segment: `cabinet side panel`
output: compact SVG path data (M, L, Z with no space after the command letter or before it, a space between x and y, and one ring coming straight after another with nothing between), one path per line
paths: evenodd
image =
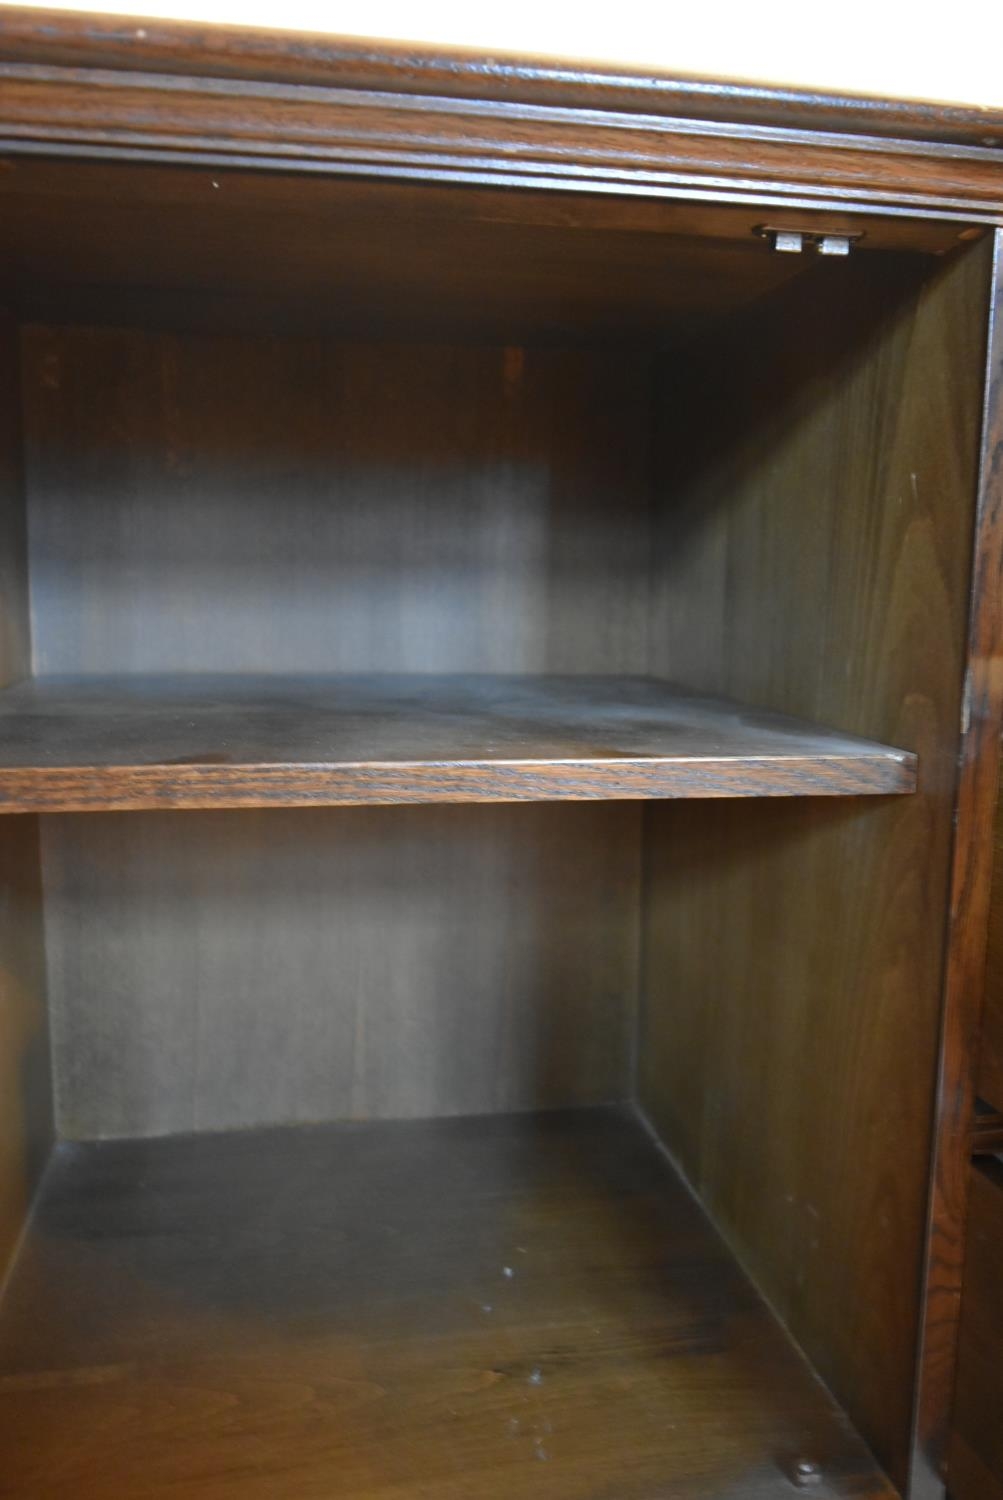
M1003 785L1001 785L995 821L994 862L988 930L988 959L983 1019L980 1039L977 1094L996 1111L1003 1112Z
M984 995L993 862L992 827L997 785L1003 698L1003 316L1003 231L994 230L991 275L992 290L985 364L984 418L982 428L958 793L956 806L938 1091L916 1409L912 1500L938 1500L942 1492L949 1408L956 1374L959 1307L964 1269L978 1033Z
M1003 1428L999 1419L1003 1403L1003 1281L1000 1276L1000 1263L1003 1252L1003 1160L992 1157L971 1167L967 1245L953 1428L951 1436L949 1474L952 1500L998 1500L1003 1494Z
M33 816L8 819L0 831L0 1280L19 1239L52 1139L52 1103L37 820Z
M637 983L640 810L626 805L447 807L85 815L43 819L58 1107L61 1133L73 1137L144 1135L291 1121L435 1116L605 1102L626 1098Z
M861 804L719 805L709 817L688 806L649 809L639 1088L641 1103L741 1257L898 1484L905 1485L908 1467L959 747L990 260L985 244L948 263L920 268L891 258L815 266L715 346L713 367L672 370L662 411L666 437L680 418L702 435L691 461L665 472L652 645L655 668L750 701L907 747L920 755L920 791L915 797Z
M37 818L11 818L0 830L0 1281L16 1245L51 1141L51 1096ZM0 683L14 681L31 671L24 507L22 476L17 337L16 326L0 312Z

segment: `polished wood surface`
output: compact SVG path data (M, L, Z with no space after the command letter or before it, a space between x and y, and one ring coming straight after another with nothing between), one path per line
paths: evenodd
M599 69L431 54L410 47L381 55L332 39L117 20L0 10L0 143L9 151L234 163L426 179L546 185L687 197L708 196L757 204L804 205L990 220L1001 210L1000 112L889 106L885 113L860 101L818 100L764 91L720 90L714 102L694 84L606 75ZM750 110L763 124L749 126Z
M954 1386L959 1307L966 1257L967 1196L980 1022L983 1007L993 865L993 823L996 806L1003 693L1003 231L973 254L972 266L984 261L990 301L978 350L983 360L983 421L980 436L976 518L967 627L967 658L948 912L947 953L940 1044L927 1255L924 1278L913 1489L914 1500L937 1500L947 1442L947 1415Z
M442 807L46 817L42 820L47 947L60 1132L67 1137L143 1135L289 1121L446 1115L616 1101L628 1098L636 1019L641 851L639 806L590 804Z
M977 1164L971 1170L969 1216L954 1415L947 1475L951 1500L998 1500L1003 1494L1003 1343L1003 1280L999 1274L1003 1247L1003 1161L994 1159Z
M146 17L139 36L136 19L97 12L74 16L62 11L20 6L4 16L3 45L5 59L24 63L159 71L195 76L329 85L333 76L347 88L573 107L609 107L681 118L767 127L828 131L978 147L1003 142L1003 111L974 106L835 94L771 85L658 74L642 69L493 52L489 57L476 50L239 26L183 23Z
M295 1111L315 1052L321 1081L301 1110L485 1107L539 1102L579 1032L610 1052L567 1064L561 1088L630 1088L629 1036L643 954L646 1016L637 1053L643 1102L743 1259L909 1500L937 1494L961 1268L1000 690L998 346L979 457L990 246L952 253L1003 215L998 115L830 100L407 49L380 58L364 44L8 11L0 19L0 295L29 328L21 370L33 642L10 675L407 672L653 675L919 755L917 796L569 807L399 809L45 818L48 964L60 990L61 1066L90 1076L103 1120L209 1118L217 1086L220 1114L257 1120ZM743 1421L745 1387L728 1378L707 1403L723 1421L690 1458L638 1475L638 1493L785 1494L790 1458L708 1474ZM134 1371L128 1358L80 1365L69 1380L34 1366L34 1440L95 1433ZM361 898L311 899L382 817L435 820L382 929L375 895L401 848L386 834ZM13 972L38 946L32 822L11 817ZM859 228L865 237L848 261L775 257L753 231L766 226ZM169 1431L171 1462L192 1463L203 1403L177 1442L179 1398L157 1386L135 1429ZM462 1007L487 951L478 1064L464 1094ZM85 1417L49 1425L53 1389L94 1397ZM22 643L26 569L17 559L4 580ZM625 1464L588 1473L586 1494L623 1494ZM514 928L541 987L497 957ZM233 1480L216 1450L195 1492L221 1495ZM599 862L573 818L609 818ZM484 1496L513 1477L488 1453ZM260 857L264 822L289 842ZM870 1470L836 1482L870 1494ZM300 951L303 1004L289 1001ZM604 893L623 895L603 931ZM409 1095L405 1056L425 1070ZM288 1487L289 1466L255 1482ZM590 1409L585 1426L618 1453ZM637 929L639 870L649 889ZM471 194L454 214L449 184ZM933 1140L933 1198L923 1173Z
M72 811L264 805L279 806L473 801L876 794L912 792L917 782L914 755L702 696L676 693L668 683L629 677L418 676L225 678L193 675L163 678L41 679L0 693L0 811Z
M818 1495L891 1500L893 1491L642 1130L622 1114L597 1112L59 1147L32 1234L0 1317L0 1438L4 1454L3 1490L24 1500L231 1499L425 1497L483 1500L529 1494L542 1500L723 1500L784 1500L799 1463L818 1466Z
M927 281L895 267L884 281L862 262L842 267L838 302L820 268L682 368L665 372L666 449L659 594L652 630L665 655L711 690L884 737L919 753L919 794L912 799L835 804L649 806L640 1098L729 1240L899 1484L908 1476L931 1138L961 724L990 258L978 245ZM703 421L686 458L681 466L679 433L697 434Z
M0 831L0 1286L20 1236L51 1141L53 1129L37 819L24 817L9 820ZM30 670L24 497L22 475L17 342L12 321L0 311L0 682L6 683Z
M1003 1114L1003 794L998 799L995 825L993 869L988 927L988 954L984 1004L978 1050L977 1094L995 1111Z

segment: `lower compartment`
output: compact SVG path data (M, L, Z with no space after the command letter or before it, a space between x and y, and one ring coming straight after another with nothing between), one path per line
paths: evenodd
M415 1500L490 1500L523 1495L546 1500L781 1500L801 1487L816 1496L894 1496L866 1449L750 1285L640 1122L624 1109L602 1108L537 1114L276 1129L57 1146L0 1314L0 1495L26 1500Z

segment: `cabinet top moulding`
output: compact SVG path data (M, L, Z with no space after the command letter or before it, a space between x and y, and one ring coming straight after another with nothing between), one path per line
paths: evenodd
M549 187L753 204L962 220L973 224L1003 222L1003 111L893 102L666 77L630 70L248 29L14 8L0 14L0 153L42 151L97 157L194 162Z

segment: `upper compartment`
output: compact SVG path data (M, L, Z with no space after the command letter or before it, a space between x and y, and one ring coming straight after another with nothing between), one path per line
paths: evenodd
M944 255L973 235L965 222L877 216L804 208L683 202L596 193L421 183L240 170L228 167L107 163L11 156L0 171L0 286L26 319L228 330L402 338L580 343L599 339L652 345L708 335L709 325L802 276L816 254L771 253L768 230L777 226L848 238L862 251Z
M963 227L802 211L803 253L777 253L770 234L792 219L740 208L513 189L434 186L206 168L10 159L0 177L0 283L18 332L24 525L11 524L8 551L30 597L30 677L0 698L0 807L6 811L438 801L889 793L915 789L915 746L813 704L791 705L697 667L707 652L679 611L706 574L693 537L713 535L722 501L694 510L692 498L727 454L764 469L769 455L745 452L741 392L775 389L777 421L791 412L789 333L824 305L827 332L814 377L839 383L920 300ZM794 636L811 601L763 597L762 608ZM903 387L903 364L876 367L873 398L890 411ZM757 558L734 556L724 566L756 586ZM849 257L819 253L822 233L851 241ZM855 436L880 463L880 431ZM875 491L863 527L892 499Z

